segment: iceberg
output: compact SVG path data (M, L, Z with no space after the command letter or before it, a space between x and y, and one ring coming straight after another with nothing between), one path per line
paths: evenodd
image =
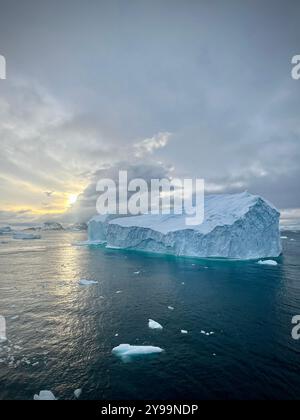
M162 325L155 321L151 319L149 319L148 325L150 329L163 329Z
M159 347L151 346L142 346L126 344L120 344L120 345L114 348L113 347L112 353L124 360L129 360L133 357L138 356L145 356L155 354L162 353L164 350Z
M18 240L36 240L41 239L41 235L36 234L32 234L23 232L15 232L13 235L13 239Z
M72 225L67 228L67 230L74 231L74 232L79 231L87 231L88 227L87 223L76 223Z
M101 241L106 243L109 248L116 248L191 257L206 258L255 259L278 257L282 251L279 227L280 213L274 206L259 196L245 192L237 194L231 194L209 195L205 197L204 220L202 224L193 226L186 224L186 215L162 215L144 214L136 216L120 217L113 218L109 216L98 215L91 219L88 225L88 235L90 241Z
M41 230L46 231L50 230L53 231L60 231L64 230L63 226L60 223L56 222L45 222L42 226Z

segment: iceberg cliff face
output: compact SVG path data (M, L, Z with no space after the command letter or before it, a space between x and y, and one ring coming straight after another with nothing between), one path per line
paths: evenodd
M203 224L194 226L186 225L186 215L146 215L112 218L108 216L95 216L89 223L88 232L90 241L102 241L111 247L193 257L216 257L238 259L256 259L279 256L282 251L279 229L279 221L280 213L269 203L260 197L245 192L240 194L212 195L205 198L205 216Z

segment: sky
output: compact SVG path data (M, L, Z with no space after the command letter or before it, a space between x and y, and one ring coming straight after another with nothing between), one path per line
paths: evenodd
M95 211L96 183L98 178L125 168L135 176L153 177L164 176L205 178L207 193L241 192L245 190L264 196L281 210L284 223L290 226L300 226L300 143L300 81L291 78L292 57L300 52L300 5L299 1L243 0L214 1L194 0L88 0L25 0L0 1L0 52L7 60L7 80L0 80L0 224L30 222L54 219L66 222L87 220Z

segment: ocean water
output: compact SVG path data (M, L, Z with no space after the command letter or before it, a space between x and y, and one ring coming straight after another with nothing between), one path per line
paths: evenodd
M42 240L28 241L16 241L4 236L0 236L0 314L6 318L8 343L0 345L0 399L30 399L42 389L50 389L58 399L73 399L74 389L83 388L81 399L283 399L300 399L300 342L292 339L292 317L300 313L300 234L287 232L288 239L283 240L284 254L278 261L278 266L262 266L252 262L185 259L106 249L99 246L79 246L73 244L86 238L86 233L44 232ZM138 358L126 363L111 354L112 348L122 343L159 346L165 350L161 355ZM147 325L150 317L164 326L162 331L150 330ZM99 284L88 286L78 286L79 279L96 280ZM200 331L215 332L209 337ZM180 334L183 328L189 334Z

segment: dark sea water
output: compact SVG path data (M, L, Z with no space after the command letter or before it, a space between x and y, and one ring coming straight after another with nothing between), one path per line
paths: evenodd
M0 251L0 314L6 318L8 343L0 345L0 399L30 399L42 389L50 389L58 399L73 399L74 389L83 388L81 399L300 399L300 342L292 339L292 317L300 313L300 235L296 233L283 233L289 237L283 241L285 254L278 260L278 266L261 266L254 262L243 262L183 259L112 250L94 246L75 246L71 244L85 239L86 233L43 233L43 240L27 241L14 241L8 237L0 236ZM150 357L142 357L127 363L111 354L112 348L122 343L159 346L166 352ZM164 325L163 331L148 329L148 317ZM96 280L99 284L88 286L78 286L79 279ZM200 331L215 332L208 336ZM187 330L189 334L181 334L181 329Z

